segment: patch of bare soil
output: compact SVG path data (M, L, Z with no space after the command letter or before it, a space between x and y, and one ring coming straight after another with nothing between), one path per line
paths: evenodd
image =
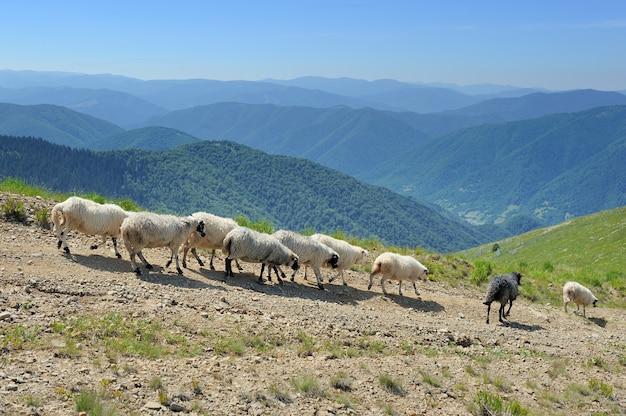
M463 415L477 413L484 392L506 405L517 403L531 415L626 414L626 353L625 310L587 308L587 318L563 310L561 305L538 305L521 298L514 302L508 326L497 322L497 303L492 309L491 324L485 324L484 293L470 284L452 288L441 275L418 285L422 295L416 296L407 284L399 297L396 285L388 284L389 296L383 297L378 279L371 291L367 290L369 276L365 272L348 271L348 288L338 279L318 291L313 278L305 282L301 271L294 282L257 284L259 265L244 264L245 271L225 281L222 257L215 260L217 272L201 266L190 256L183 276L177 275L174 266L164 269L169 251L151 248L144 253L156 269L136 277L122 244L123 260L115 258L110 241L93 251L88 247L98 239L73 233L68 238L71 255L59 250L52 232L33 223L25 225L0 220L0 415L78 415L76 401L86 392L94 392L118 414L161 415L179 413L195 415L369 415L390 414ZM122 349L114 343L145 337L144 327L159 328L152 336L158 351ZM32 211L53 202L0 194L0 205L9 197L21 198ZM122 322L111 320L108 328L96 325L118 316ZM136 333L123 333L128 326Z

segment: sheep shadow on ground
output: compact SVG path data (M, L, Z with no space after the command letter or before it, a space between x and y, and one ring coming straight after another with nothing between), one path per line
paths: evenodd
M315 279L306 281L297 279L292 283L289 277L283 279L282 286L273 275L272 282L263 277L264 285L258 282L259 275L245 272L235 272L235 277L225 277L224 272L205 269L200 272L202 276L208 279L218 281L230 286L237 287L271 296L275 296L299 298L310 300L318 300L344 304L349 304L356 305L357 301L372 297L376 294L375 293L367 294L353 287L333 284L334 283L324 283L324 290L318 289Z
M183 288L193 288L198 289L203 288L218 289L225 290L221 287L208 284L204 281L196 279L184 275L178 275L174 265L167 268L153 264L153 270L148 270L138 262L142 274L138 276L131 270L130 261L113 257L102 256L98 254L86 255L73 253L68 255L74 261L81 265L91 269L109 272L126 274L130 276L136 277L147 283L166 285Z
M421 295L416 298L405 296L407 295L397 295L388 293L387 295L383 295L383 299L388 299L403 307L422 311L427 312L441 312L445 310L445 307L436 302L432 301L424 300L421 297Z
M518 329L531 332L538 331L546 329L538 325L528 325L512 321L507 321L501 326L505 326L511 328Z
M64 256L81 265L91 269L108 272L118 272L122 273L127 272L133 273L132 272L129 260L119 259L114 256L109 257L98 254L93 254L87 255L74 253L70 254L64 254Z
M194 289L206 289L226 291L224 287L209 284L204 281L191 277L189 273L185 273L181 276L175 270L167 272L163 267L153 265L153 269L148 271L140 265L141 273L139 276L132 272L137 278L147 283L168 286L172 286L177 288Z
M605 328L607 323L607 320L603 318L586 318L590 321L602 328Z
M204 267L198 272L205 278L222 282L228 285L265 294L269 296L275 296L299 298L315 301L323 301L341 304L356 305L360 302L382 296L379 292L360 289L350 285L344 286L339 279L332 283L323 282L324 290L318 289L315 278L304 279L297 276L293 283L289 277L283 279L283 285L279 283L274 274L271 281L267 281L265 274L263 278L264 284L258 284L259 273L253 274L246 272L235 272L235 277L225 277L223 271L215 271ZM444 310L443 306L435 302L404 296L400 297L389 294L386 298L394 301L401 306L417 310L440 312Z

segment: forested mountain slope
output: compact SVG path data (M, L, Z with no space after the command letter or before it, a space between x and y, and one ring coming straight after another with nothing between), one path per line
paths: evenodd
M527 215L554 224L571 217L626 205L626 179L622 163L626 158L626 106L597 108L579 113L551 115L531 120L479 126L459 131L415 147L362 178L405 194L436 203L472 222L483 223L499 222L515 214Z
M307 229L323 232L340 231L363 238L377 237L387 245L418 246L442 252L456 251L490 241L476 229L449 219L414 201L382 188L361 183L353 178L309 161L285 156L274 156L231 142L200 142L165 151L125 150L96 152L69 148L52 144L43 140L2 136L0 140L0 177L17 177L28 182L64 192L96 192L109 197L129 197L150 210L187 214L197 211L206 211L229 217L244 215L254 220L266 219L276 227L299 231Z

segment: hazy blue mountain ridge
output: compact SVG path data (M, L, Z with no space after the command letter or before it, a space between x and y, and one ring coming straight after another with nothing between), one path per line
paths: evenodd
M69 109L65 107L46 104L27 106L0 103L0 134L23 136L40 137L55 143L75 147L89 147L92 142L124 131L124 129L112 123L78 112Z
M378 169L363 176L362 180L384 186L403 194L436 203L458 214L469 221L478 223L500 221L515 213L537 217L549 223L559 222L571 215L577 216L614 207L613 203L626 204L626 192L614 194L615 188L609 185L616 177L610 165L601 166L589 165L593 157L615 161L619 158L620 145L626 136L626 105L597 108L578 113L549 115L535 119L473 127L455 132L408 150ZM568 173L579 179L591 174L583 169L594 166L596 186L590 189L580 187L572 180L566 180ZM567 204L579 210L570 210L558 204L566 198L572 200ZM560 182L568 186L561 189L549 184L561 176ZM418 165L411 163L418 158L422 162Z
M254 105L235 103L222 103L173 112L149 120L145 125L158 125L185 131L199 138L209 140L231 140L266 152L306 158L352 175L356 175L368 170L395 155L399 149L409 148L431 138L385 112L368 109L354 109L342 106L325 109L318 109L307 107L285 107L269 105Z
M64 87L26 87L28 88L16 89L0 88L0 102L4 102L25 105L48 104L63 106L76 111L109 121L122 127L126 127L148 118L166 113L165 109L127 93L105 89L91 89Z

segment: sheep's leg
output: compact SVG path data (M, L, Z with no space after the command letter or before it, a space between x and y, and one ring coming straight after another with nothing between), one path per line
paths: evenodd
M504 315L505 317L504 310L506 303L504 303L500 305L499 312L499 322L504 323L503 318Z
M402 296L402 292L401 288L402 284L402 280L399 280L399 295Z
M57 244L57 248L60 249L62 245L63 241L63 229L60 227L56 227L56 224L54 230L54 231L57 238L58 239Z
M114 251L116 255L117 258L120 259L122 258L122 255L119 253L117 245L117 238L113 237L112 238L113 245L114 247Z
M507 312L504 316L505 318L509 316L510 315L510 311L512 307L513 300L512 299L508 302L510 302L509 307Z
M70 229L66 229L61 232L61 239L62 239L61 243L64 251L68 254L70 254L70 250L67 243L66 236L71 230Z
M149 263L147 261L142 254L141 250L137 252L137 255L140 259L146 268L146 269L150 270L154 267Z
M329 277L329 278L328 282L330 283L334 281L342 272L344 270L339 271L335 276L332 277Z
M92 244L90 247L91 250L94 250L98 248L98 244ZM105 244L106 240L106 236L101 236L101 244Z
M178 275L183 275L183 270L180 268L179 263L178 252L176 252L175 257L176 268L177 270Z
M185 247L183 249L183 258L182 263L184 268L187 268L187 265L186 260L189 249L185 244Z
M372 290L371 289L373 283L373 280L375 273L371 273L370 276L368 287L368 290Z
M174 258L178 275L183 275L183 272L179 265L179 259L178 252L180 247L176 247L174 248L170 248L171 252L170 260L168 262L166 266L167 267L171 264L172 260L172 258Z
M415 292L416 296L420 296L420 293L418 289L417 288L416 283L417 282L413 281L413 285Z
M225 277L232 277L233 275L232 270L232 264L231 266L232 261L233 260L227 257L225 260Z
M174 253L172 251L169 259L166 263L165 266L165 268L168 268L171 264L174 257Z
M265 269L266 265L265 263L261 263L261 270L260 274L259 279L262 279L262 276ZM267 270L267 276L269 281L271 281L272 280L271 275L271 271L269 265L267 265L268 269Z
M489 324L489 317L490 313L491 303L487 303L487 315L486 324Z
M276 274L278 281L280 285L283 285L283 281L280 275L279 274L277 266L273 265L270 267L272 267ZM282 270L281 271L282 277L286 277L286 276ZM268 265L268 269L269 271L269 267ZM270 273L271 275L271 270Z
M243 271L243 267L240 264L236 258L235 261L237 267L239 271Z
M293 270L293 272L290 279L292 283L293 282L295 281L295 277L297 273L297 270ZM282 270L279 265L279 269L281 270L282 273ZM305 270L306 272L306 269Z
M318 289L323 290L324 290L324 288L322 284L322 276L318 266L313 268L317 281Z
M130 249L128 250L130 255L131 268L135 273L137 276L141 275L141 273L140 269L136 264L135 257L136 253Z
M341 274L342 280L342 282L344 286L348 286L344 273L343 268L338 274L338 275Z
M381 279L381 287L384 294L385 295L387 295L388 294L385 287L385 281L384 277L382 278Z
M202 261L197 253L197 251L195 247L191 249L191 251L198 263L202 268L204 265L203 261Z
M583 317L587 318L586 317L586 308L584 304L583 306Z
M262 276L263 276L263 272L266 266L266 264L264 263L260 263L263 265L261 267L261 271L258 279L258 283L262 285L264 284ZM270 282L271 280L271 273L268 264L268 278Z
M211 270L215 270L215 268L213 264L213 260L215 255L216 250L214 249L212 249L210 260L210 261L209 265Z

